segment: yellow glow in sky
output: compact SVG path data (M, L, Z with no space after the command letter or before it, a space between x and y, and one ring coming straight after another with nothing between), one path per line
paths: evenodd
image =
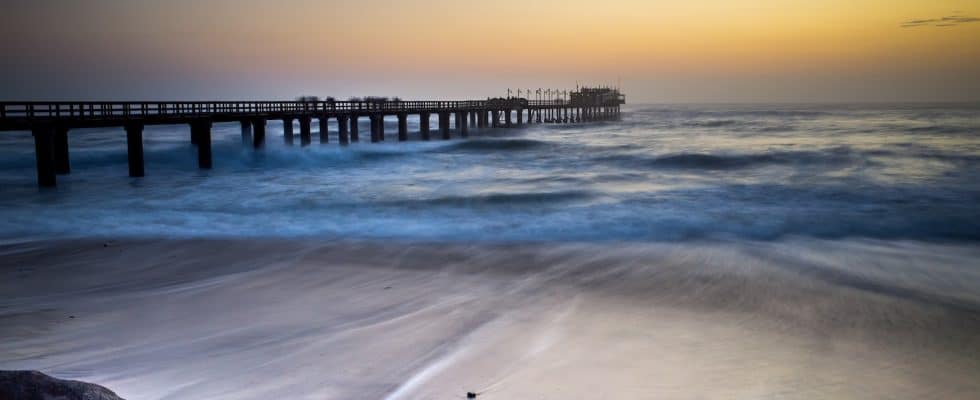
M658 101L855 101L980 100L980 19L980 1L779 0L767 1L540 0L454 1L443 0L279 1L233 0L189 1L111 0L35 2L16 0L4 19L5 53L14 55L10 73L34 75L40 83L46 75L60 75L67 88L85 88L76 82L84 70L96 79L92 85L137 95L164 84L170 89L186 80L189 96L284 96L298 90L345 95L396 89L404 97L486 97L506 87L570 86L576 81L614 83L618 75L637 100ZM28 94L56 91L8 79L0 83ZM213 82L214 95L199 94L201 85ZM910 20L936 20L907 28L901 25Z

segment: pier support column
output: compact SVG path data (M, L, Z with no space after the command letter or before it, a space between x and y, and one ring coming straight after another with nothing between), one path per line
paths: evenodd
M504 111L505 115L505 126L509 128L510 127L512 126L512 109L508 109Z
M320 144L327 144L329 141L329 131L328 126L329 116L321 116L318 120L318 127Z
M459 112L456 117L458 122L458 131L461 137L468 137L468 125L467 120L468 112Z
M383 142L385 139L385 123L384 114L380 114L379 116L378 114L378 140Z
M468 117L469 123L471 128L475 128L478 127L478 123L477 112L470 111Z
M288 117L283 119L283 128L284 142L288 145L292 145L294 140L293 127L293 117Z
M563 110L563 123L568 123L569 121L569 109L563 107L562 112Z
M382 122L380 116L374 115L370 115L371 131L371 142L375 143L380 141L381 132L381 128Z
M257 118L252 121L253 134L252 145L253 143L253 148L258 149L264 147L265 140L266 126L266 119Z
M305 147L311 144L311 116L302 116L299 118L300 130L301 146Z
M349 117L342 115L337 117L338 123L338 139L341 145L347 145L349 142L348 129Z
M129 177L144 177L144 160L143 137L142 133L144 128L142 124L129 124L125 126L127 138L128 157Z
M420 131L422 139L427 141L431 139L430 136L430 114L426 112L422 112L420 115Z
M538 109L536 114L538 115L536 117L537 121L535 121L539 124L543 123L542 118L542 109Z
M350 138L351 142L359 142L359 123L358 125L359 116L355 114L356 115L351 115L350 120Z
M516 112L516 117L517 125L523 125L523 116L524 110L522 109L517 109Z
M439 125L439 129L443 140L447 140L451 139L450 126L450 116L448 112L440 112L438 115Z
M242 144L246 146L252 144L253 139L252 124L251 120L241 120L240 122L241 130L241 134Z
M32 132L35 143L37 178L38 187L52 187L56 186L56 178L54 158L54 131L53 127L46 125L42 125L33 127Z
M68 142L68 127L56 127L55 129L53 146L55 166L55 170L56 174L65 175L70 173L70 166Z
M491 127L495 128L499 127L499 111L493 109L490 113L491 118L490 125Z
M376 117L372 115L369 115L370 129L370 141L373 143L378 141L377 136L377 124Z
M407 114L403 113L399 113L397 116L398 120L398 141L407 141Z
M192 135L197 138L198 146L198 160L199 168L204 169L212 169L211 129L211 121L205 120L203 121L195 121L191 123Z

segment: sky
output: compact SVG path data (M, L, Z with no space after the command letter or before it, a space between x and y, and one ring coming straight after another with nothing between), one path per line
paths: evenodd
M335 96L399 96L405 99L464 99L506 95L507 88L573 88L580 85L620 85L631 103L848 102L980 101L980 1L974 0L768 0L695 0L673 1L641 0L319 0L4 0L0 20L0 100L119 100L290 99L300 95Z

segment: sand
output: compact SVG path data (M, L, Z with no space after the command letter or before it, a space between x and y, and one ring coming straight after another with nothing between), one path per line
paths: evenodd
M271 239L201 240L91 240L10 241L0 246L0 369L36 369L55 376L99 383L127 399L457 399L474 390L484 399L865 399L980 399L980 248L971 244L795 239L772 242L721 241L647 244L484 244L352 242Z

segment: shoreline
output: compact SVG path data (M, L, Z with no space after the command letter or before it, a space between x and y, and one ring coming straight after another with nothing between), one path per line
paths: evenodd
M720 241L636 243L543 243L479 244L353 240L334 242L281 239L101 239L47 240L0 244L0 337L0 369L37 369L58 377L99 383L127 399L226 398L321 398L370 399L450 398L490 388L493 398L729 398L733 397L832 398L974 398L980 391L973 379L980 371L980 304L977 246L909 241L795 239L774 242Z

